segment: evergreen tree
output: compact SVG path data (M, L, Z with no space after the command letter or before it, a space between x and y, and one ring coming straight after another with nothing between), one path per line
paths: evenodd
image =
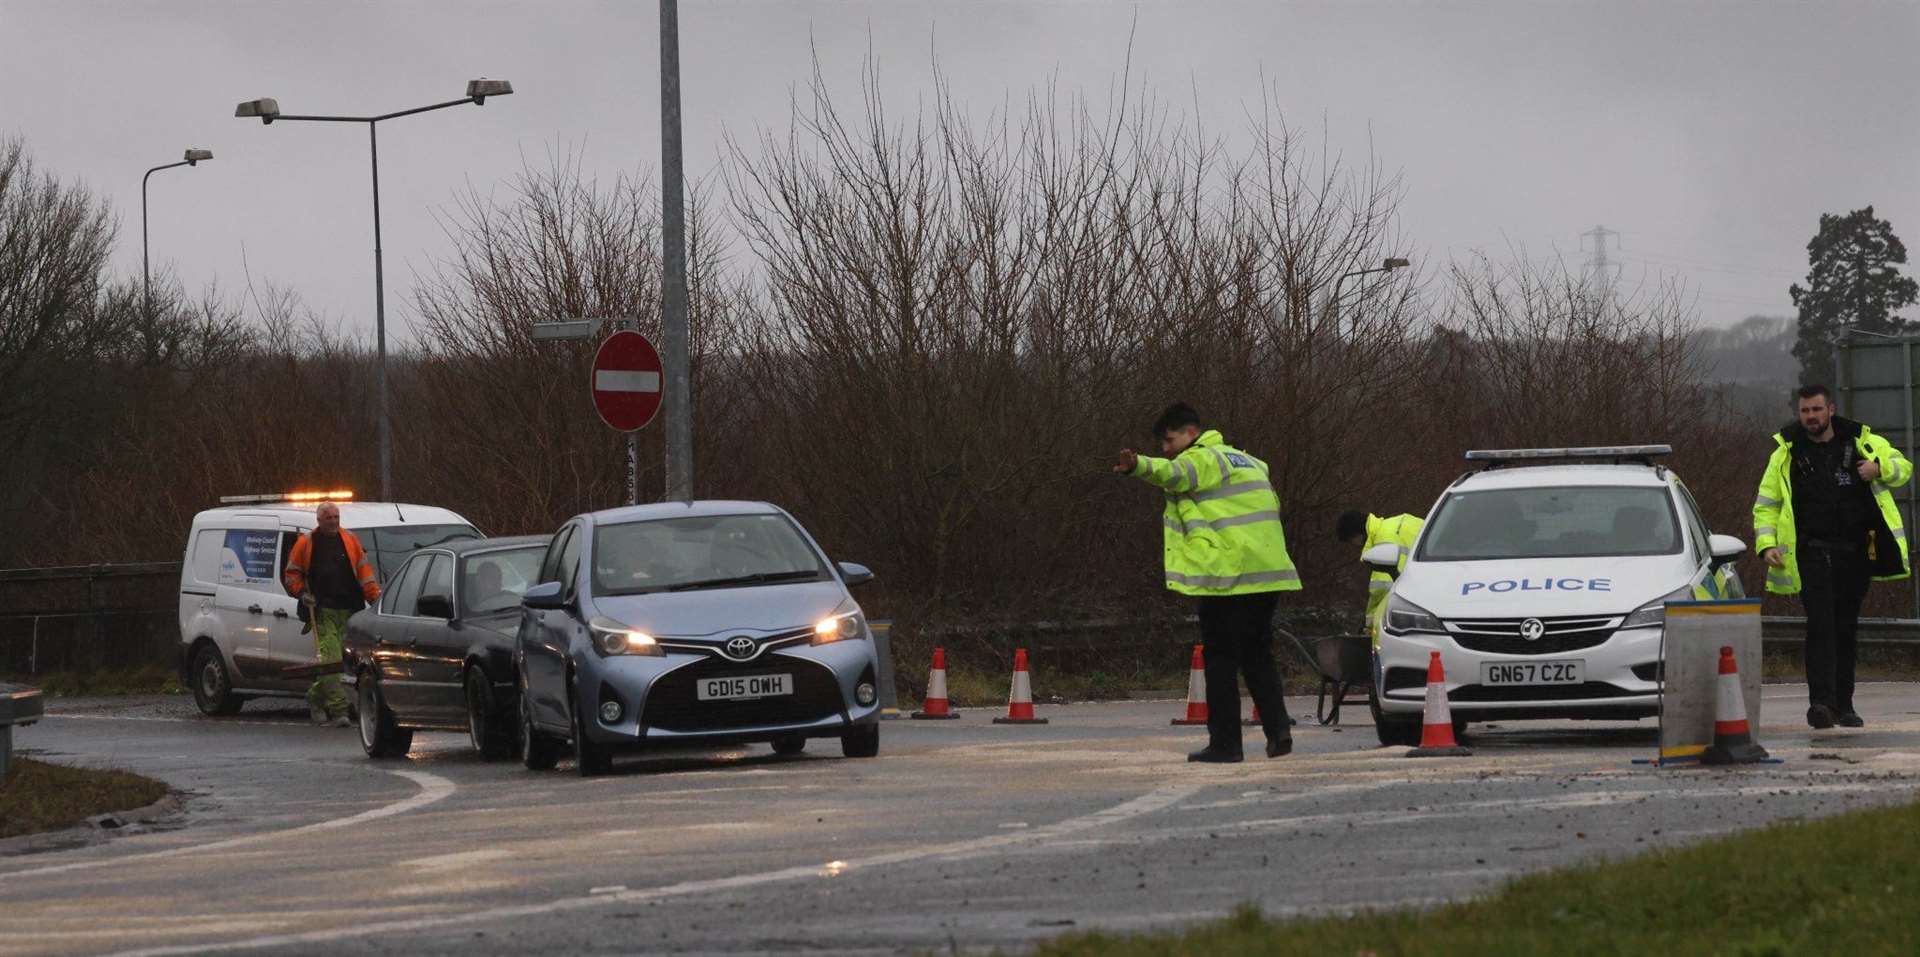
M1842 215L1822 214L1817 235L1807 245L1810 267L1805 286L1796 283L1788 290L1798 311L1798 336L1792 352L1800 361L1803 382L1833 383L1835 371L1833 342L1838 333L1848 328L1881 333L1899 333L1907 323L1894 313L1920 299L1920 285L1895 268L1907 263L1907 251L1887 221L1875 218L1871 206Z

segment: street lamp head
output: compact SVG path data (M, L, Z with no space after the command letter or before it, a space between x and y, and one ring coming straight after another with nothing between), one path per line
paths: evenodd
M1408 267L1411 264L1407 258L1386 258L1383 263L1383 268L1390 270L1392 269Z
M185 151L184 160L190 166L196 165L200 161L214 159L213 154L210 150L189 148Z
M466 95L471 98L476 105L483 105L487 96L499 96L508 95L514 93L511 81L481 78L468 81L466 89Z
M259 117L264 123L269 124L282 113L274 98L261 98L237 104L234 116L242 118Z

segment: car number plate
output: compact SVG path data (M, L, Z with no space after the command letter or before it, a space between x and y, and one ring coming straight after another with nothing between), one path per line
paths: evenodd
M1482 685L1499 686L1556 685L1584 683L1584 660L1533 661L1520 662L1506 661L1481 663L1481 681Z
M770 674L720 678L699 679L696 688L697 700L740 700L789 695L793 693L792 675L788 674Z

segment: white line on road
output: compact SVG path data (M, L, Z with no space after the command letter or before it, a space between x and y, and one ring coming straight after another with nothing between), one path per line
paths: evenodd
M420 787L420 792L403 800L345 817L317 822L288 829L248 834L224 840L157 851L107 857L10 873L0 874L0 881L37 876L193 854L200 854L267 840L348 827L404 813L439 801L451 795L457 788L452 781L434 774L410 770L391 770L386 772L408 779Z
M156 957L327 943L353 938L420 931L484 921L497 921L581 910L615 904L630 904L807 879L828 879L851 871L933 859L958 859L978 855L1007 846L1060 837L1114 824L1171 807L1201 790L1206 783L1167 784L1135 799L1095 813L1062 821L1045 827L893 852L860 859L799 866L722 878L690 881L654 888L562 898L545 903L387 921L296 933L263 936L227 942L164 946L119 952L113 957Z

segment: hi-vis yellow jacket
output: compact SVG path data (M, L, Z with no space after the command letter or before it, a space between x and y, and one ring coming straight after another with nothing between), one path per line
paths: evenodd
M1164 492L1163 529L1165 581L1167 589L1193 596L1221 596L1301 589L1301 580L1287 553L1277 498L1264 461L1225 444L1218 430L1208 430L1173 460L1140 455L1131 474Z
M1861 457L1878 463L1882 473L1871 484L1878 520L1870 529L1868 566L1875 580L1901 579L1909 575L1909 547L1901 516L1889 489L1903 485L1912 478L1913 466L1897 448L1862 424L1836 416L1832 419L1835 436L1832 441L1852 441ZM1774 435L1776 446L1764 472L1753 508L1756 553L1778 547L1784 562L1781 567L1766 566L1768 592L1793 595L1801 590L1790 476L1792 439L1801 431L1797 425ZM1897 551L1888 543L1897 542Z
M1424 523L1423 519L1410 514L1401 514L1388 519L1369 514L1366 523L1366 537L1361 549L1362 554L1381 543L1393 543L1399 547L1398 568L1403 571L1413 546ZM1368 601L1366 609L1368 622L1374 621L1376 612L1385 602L1393 581L1392 575L1377 571L1370 576Z

